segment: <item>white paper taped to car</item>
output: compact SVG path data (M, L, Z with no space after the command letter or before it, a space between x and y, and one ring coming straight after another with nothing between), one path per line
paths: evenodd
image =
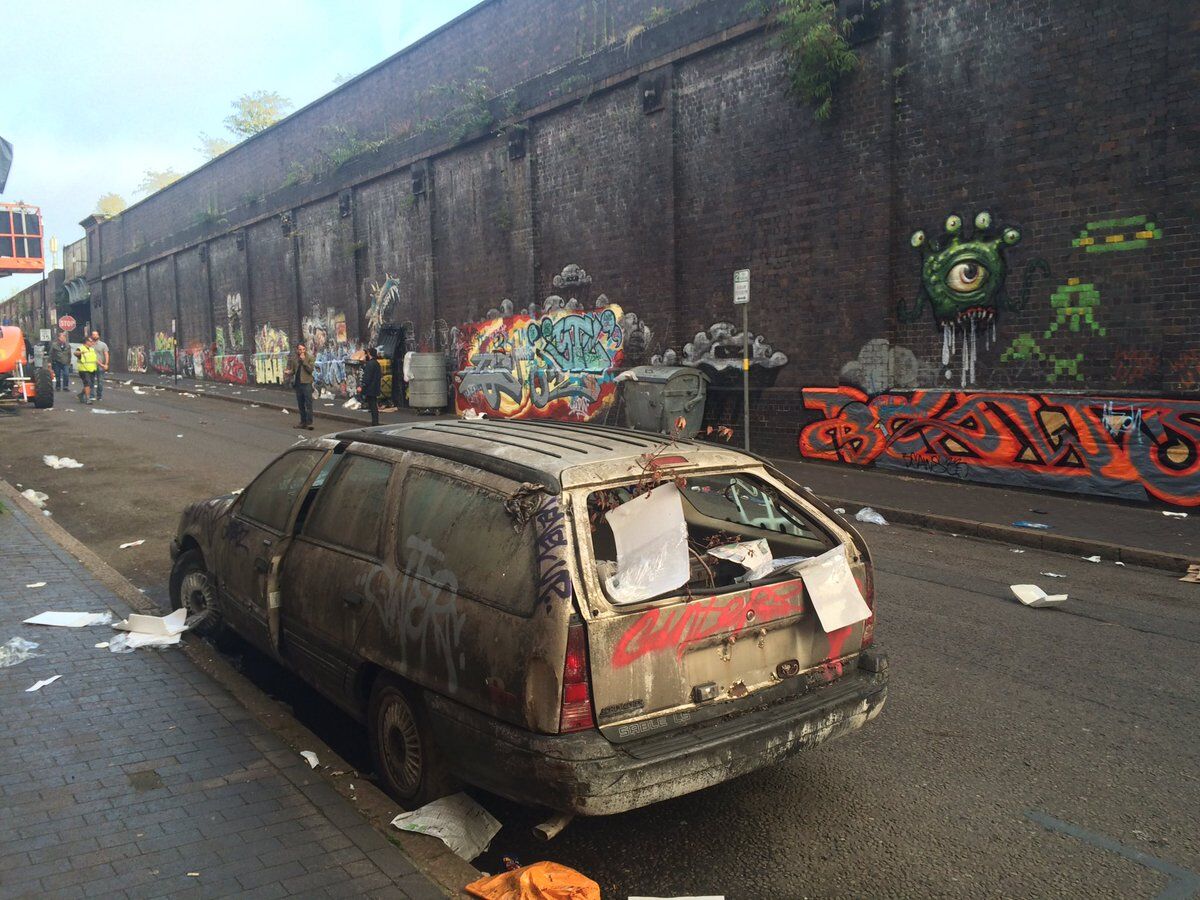
M667 483L635 498L608 512L606 518L613 532L617 558L617 573L606 580L606 588L613 602L620 604L635 603L680 587L687 583L690 575L686 525L681 496L673 483Z
M849 565L844 547L840 545L831 550L797 565L794 569L802 578L823 630L828 633L870 618L871 611L863 598Z

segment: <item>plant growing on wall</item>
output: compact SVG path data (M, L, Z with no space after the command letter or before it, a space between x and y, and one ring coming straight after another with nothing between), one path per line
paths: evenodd
M778 40L787 64L790 90L813 107L817 119L823 121L831 117L834 88L842 78L857 68L858 59L846 38L854 22L849 19L839 19L835 5L827 0L776 0L777 19L780 30Z

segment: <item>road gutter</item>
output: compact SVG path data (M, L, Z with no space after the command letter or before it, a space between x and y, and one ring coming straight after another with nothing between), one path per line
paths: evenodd
M209 645L192 633L184 633L181 649L197 667L233 696L257 721L296 751L313 750L322 761L322 767L313 772L342 796L377 830L400 849L419 871L435 882L452 897L460 896L465 885L479 878L482 873L456 855L438 839L393 828L390 823L401 808L362 774L352 775L354 768L294 717L285 705L272 699L230 665ZM53 520L32 504L4 479L0 478L0 498L20 509L41 526L48 536L74 557L102 584L136 612L162 616L162 610L127 579ZM335 778L327 773L339 770L347 775Z

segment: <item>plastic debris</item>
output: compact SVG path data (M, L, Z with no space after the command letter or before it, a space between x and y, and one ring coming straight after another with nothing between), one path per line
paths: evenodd
M601 900L600 885L575 870L555 862L539 862L531 865L512 869L494 876L485 876L465 886L466 893L481 900Z
M61 678L61 675L55 675L46 679L38 681L30 687L26 689L26 692L35 692L48 685L51 684Z
M15 666L27 659L40 655L33 652L39 647L38 643L29 641L19 637L14 637L0 647L0 668Z
M319 759L316 753L310 750L300 751L300 755L307 761L311 769L315 769L319 764Z
M440 839L457 855L468 862L477 857L484 851L501 828L501 823L469 796L462 792L434 801L414 811L399 814L392 821L392 825L401 830L429 835Z
M846 509L842 507L834 508L833 512L839 515L846 515Z
M864 507L857 512L854 517L856 521L878 525L888 525L887 520L880 514L871 507Z
M1036 608L1059 604L1068 599L1068 594L1049 595L1038 586L1030 584L1010 585L1010 588L1019 601L1026 606Z
M1163 516L1175 518L1187 518L1189 514L1185 512L1181 512L1169 511L1165 510L1161 512Z
M138 546L144 544L144 539L140 539L133 541L124 543L119 545L119 549L127 549Z
M1051 572L1039 572L1043 576L1055 578L1065 578L1065 575Z
M289 410L285 408L284 408L279 411L284 414L290 414Z
M353 398L352 398L343 403L343 408L354 410L358 410L362 408L362 406L360 402Z
M110 647L110 642L105 641L103 642L99 642L94 644L94 648L99 649L105 649Z
M182 434L177 434L176 437L178 438L182 438L185 436Z
M54 469L77 468L82 468L83 464L70 457L59 457L55 455L44 455L43 460L44 464Z
M49 499L49 495L35 490L30 487L21 492L21 496L27 500L32 504L39 509L43 509L45 502Z
M1023 520L1012 522L1015 527L1030 529L1042 530L1051 529L1051 525Z
M1094 555L1080 558L1086 561L1093 563L1100 563L1102 558L1098 555Z
M112 612L96 613L47 611L24 620L24 624L74 628L105 624L110 624L112 620Z
M139 414L141 410L118 410L94 408L90 411L94 414L107 415L134 414Z
M1009 552L1019 554L1027 552L1023 549L1014 548L1010 548Z
M181 392L181 396L196 399L197 395L193 393L185 392Z
M43 581L41 582L36 582L27 584L24 586L28 589L35 589L45 587L47 583Z
M742 566L746 571L745 580L752 581L765 577L772 571L773 556L766 538L753 541L747 541L723 545L709 549L707 554L716 558L730 561Z
M1113 563L1117 566L1124 567L1127 565L1124 562L1120 561L1115 561L1115 563Z
M1192 583L1200 583L1200 564L1190 564L1186 573L1183 577L1179 579L1181 582Z
M462 418L464 419L473 420L486 418L486 415L479 413L476 409L469 408L464 411Z

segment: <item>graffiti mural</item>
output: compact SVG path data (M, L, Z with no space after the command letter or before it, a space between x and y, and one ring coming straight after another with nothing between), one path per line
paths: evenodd
M243 350L242 299L240 293L231 293L226 295L226 325L223 332L219 332L218 343L223 343L227 352L238 353Z
M633 313L627 313L600 293L593 309L584 309L579 299L551 295L540 306L535 302L515 312L512 300L505 299L499 307L489 311L487 320L450 329L444 339L449 347L456 391L456 410L461 414L469 410L507 418L528 417L591 420L611 406L616 394L615 377L620 368L644 353L651 331ZM558 288L586 287L592 281L582 268L570 264L553 281Z
M889 392L873 396L852 387L803 389L804 406L819 417L800 431L799 451L806 458L899 469L925 467L927 471L977 481L1144 500L1148 498L1179 505L1200 506L1200 402L1148 399L1092 398L1068 395L940 391Z
M345 314L331 307L321 310L319 304L314 304L311 314L302 321L302 334L314 361L314 394L318 397L325 395L344 397L353 395L357 390L357 369L347 366L347 360L355 358L357 351L349 341Z
M286 333L274 328L269 323L261 326L255 334L254 379L257 384L283 384L290 346Z
M368 308L366 319L367 323L368 343L373 345L377 343L382 326L388 318L391 311L399 299L400 281L391 275L386 275L383 283L372 282L368 287L371 294L371 302Z
M176 342L174 336L159 331L155 336L154 349L150 355L149 368L158 373L174 373L176 365Z
M148 362L145 347L141 345L128 347L126 356L127 360L127 371L133 373L143 373L147 371Z

